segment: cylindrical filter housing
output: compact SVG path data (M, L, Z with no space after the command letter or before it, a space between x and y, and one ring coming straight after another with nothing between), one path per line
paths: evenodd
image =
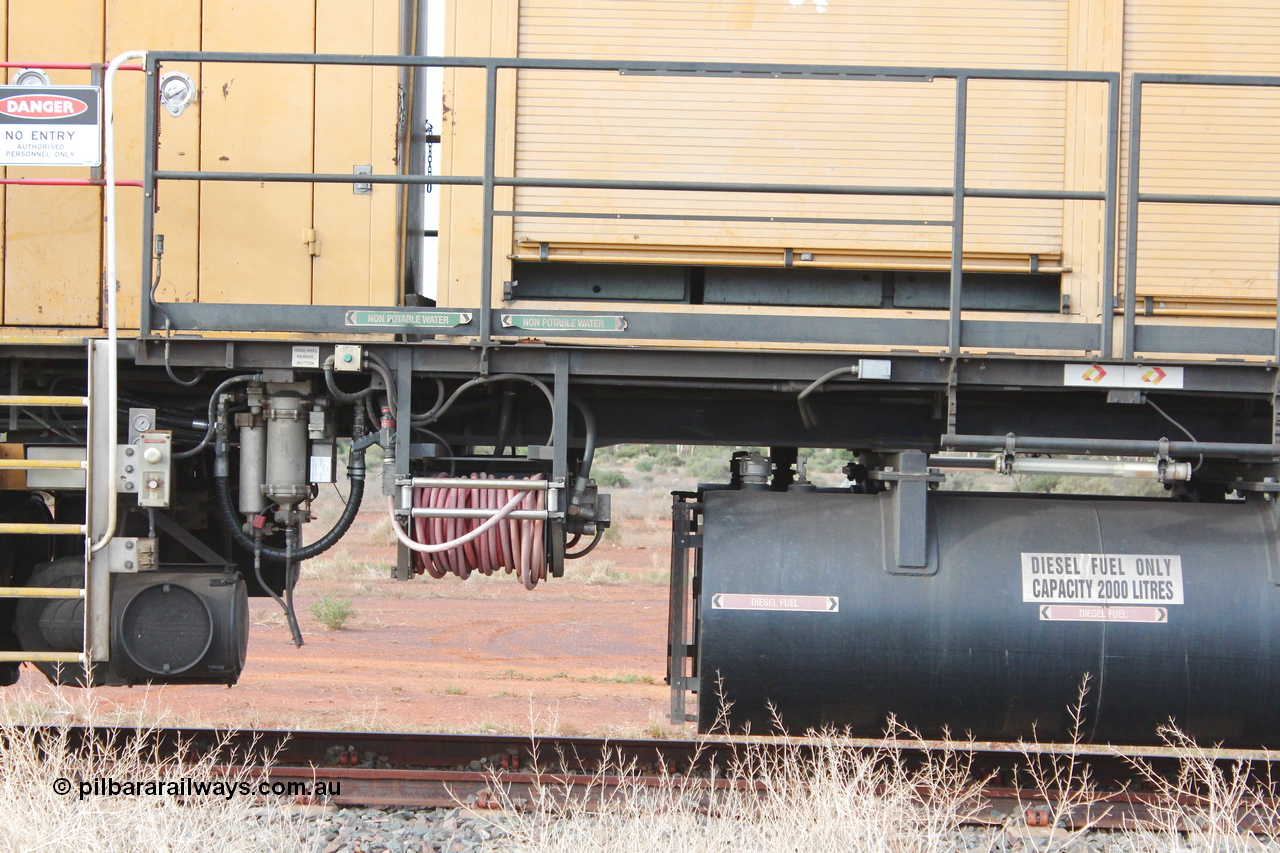
M308 461L308 418L309 406L306 398L295 392L288 391L270 394L265 412L267 423L266 435L265 496L279 505L281 510L288 511L309 494Z
M1082 737L1089 741L1137 744L1158 742L1157 728L1171 721L1202 742L1280 748L1280 587L1275 509L1263 500L1194 505L1170 500L1109 499L933 492L927 496L928 567L904 571L895 558L901 508L893 490L878 495L712 491L705 494L697 643L699 728L714 726L723 697L730 726L767 734L776 715L790 733L827 725L868 736L882 735L890 715L928 737L970 735L981 740L1070 739L1070 711L1087 677Z
M246 424L240 427L240 452L239 463L240 469L239 510L246 515L254 515L262 512L268 505L267 497L263 493L263 486L266 481L266 467L267 429L260 414L256 413L247 413L244 419Z

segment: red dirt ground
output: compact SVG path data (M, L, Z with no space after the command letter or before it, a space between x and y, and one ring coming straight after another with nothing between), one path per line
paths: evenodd
M319 565L320 579L304 576L298 587L297 607L306 645L294 649L278 606L271 599L253 599L248 665L236 687L174 686L143 688L100 688L94 691L95 714L146 723L322 729L479 731L633 735L680 732L665 724L670 695L665 685L666 586L652 569L663 560L654 547L599 547L586 567L570 564L580 578L593 570L601 584L554 578L530 593L511 578L392 581L384 574L393 552L376 533L376 516L370 515L343 547L336 566ZM2 702L13 703L20 695L44 708L58 705L57 694L69 694L72 703L83 702L73 689L45 690L40 672L26 667L17 692L1 691ZM326 630L310 612L311 601L325 593L350 598L357 613L342 630ZM661 541L665 532L652 530L649 539Z

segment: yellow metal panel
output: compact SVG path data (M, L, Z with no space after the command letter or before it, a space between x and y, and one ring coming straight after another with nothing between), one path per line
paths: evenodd
M52 326L95 326L100 323L101 190L88 187L10 187L6 200L4 322L9 325ZM101 62L103 58L103 3L99 0L10 0L8 7L8 55L21 62ZM10 167L8 177L90 178L89 168L49 167ZM88 71L51 71L49 76L56 85L86 85L91 82Z
M321 253L313 261L313 300L315 304L382 305L396 304L396 215L398 191L396 186L374 184L370 194L355 194L351 185L316 185L314 223ZM317 172L350 173L356 165L371 166L376 174L395 174L397 169L396 109L398 68L323 66L316 68L315 164ZM318 0L316 47L317 53L388 54L397 52L398 4L395 0Z
M1272 195L1280 194L1280 151L1275 144L1275 126L1280 114L1280 91L1269 89L1146 86L1143 92L1142 191ZM1152 296L1154 311L1215 313L1223 308L1218 300L1275 307L1280 226L1275 208L1181 206L1144 204L1141 208L1137 290L1141 312L1144 297ZM1247 0L1226 4L1171 0L1127 0L1125 12L1124 69L1127 74L1152 71L1227 74L1274 74L1276 50L1280 42L1280 7L1271 0Z
M128 50L200 50L201 41L201 12L198 4L156 0L107 0L107 58ZM200 184L193 182L165 182L157 192L156 233L165 235L165 247L157 296L160 301L194 301L197 291ZM117 253L120 327L138 328L139 301L143 293L141 233L143 207L140 189L124 188L117 191ZM143 164L144 98L144 75L137 72L119 72L116 77L116 117L117 175L122 179L140 179ZM162 112L159 158L160 169L199 169L200 105L198 100L176 119ZM161 72L183 71L200 86L200 66L188 63L167 63ZM163 328L163 317L153 317L153 324Z
M482 192L476 187L441 187L438 300L441 305L472 307L480 305L479 281L480 269ZM444 77L444 102L442 122L441 174L482 175L484 156L485 74L484 70L446 70ZM469 0L446 0L445 54L463 56L515 56L517 47L518 3L514 0L474 3ZM514 167L514 86L509 72L500 76L497 140L499 174L511 174ZM512 232L508 219L499 219L495 228L494 252L494 282L509 278L508 254ZM495 207L510 206L512 197L509 189L495 192Z
M212 182L202 188L200 200L200 300L204 302L233 302L267 304L307 304L311 302L312 214L312 185ZM200 160L202 170L310 172L313 165L314 69L310 66L217 63L204 67ZM202 49L214 51L314 52L315 43L315 0L278 0L269 4L244 0L204 4Z
M949 186L952 175L954 84L948 80L912 83L793 80L730 80L529 71L520 77L516 173L523 176L746 181ZM521 57L623 58L1065 69L1068 34L1067 0L991 0L980 5L939 0L813 4L722 0L682 3L634 0L603 4L582 0L525 0L520 7ZM1063 183L1066 86L1059 84L976 81L970 84L967 157L969 186L1059 189ZM517 218L516 242L599 242L696 246L791 247L798 250L945 249L951 241L947 227L617 221ZM520 189L517 209L644 214L679 213L948 220L949 199L802 197ZM971 200L966 209L966 250L1045 254L1061 252L1061 202Z

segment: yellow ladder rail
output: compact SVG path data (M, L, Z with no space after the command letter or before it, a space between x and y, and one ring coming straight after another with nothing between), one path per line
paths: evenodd
M0 598L83 598L85 593L83 588L71 587L0 587Z
M0 395L0 406L46 406L87 407L89 403L89 397L40 395L17 395Z
M86 658L82 652L49 652L27 651L0 651L0 663L21 662L51 662L84 663Z
M82 524L60 523L11 522L9 523L0 523L0 534L35 534L58 535L84 535L87 528Z

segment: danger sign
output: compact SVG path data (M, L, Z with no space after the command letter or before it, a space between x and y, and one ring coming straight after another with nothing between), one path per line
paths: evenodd
M0 165L34 165L97 166L101 164L101 90L97 87L0 86Z

